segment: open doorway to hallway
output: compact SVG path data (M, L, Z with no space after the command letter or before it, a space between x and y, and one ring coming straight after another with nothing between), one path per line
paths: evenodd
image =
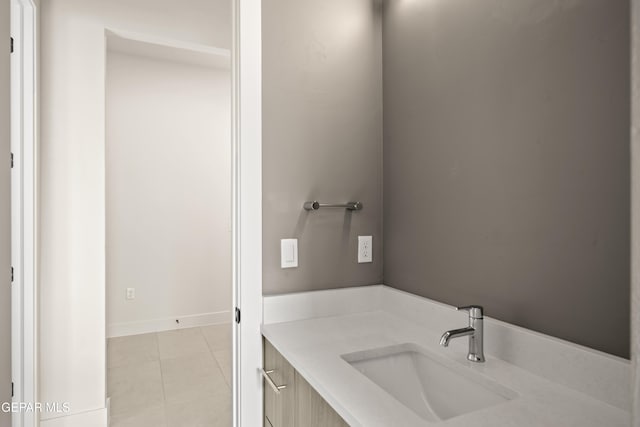
M230 52L223 48L153 35L108 29L107 34L105 136L106 182L106 258L107 386L111 426L230 426L232 422L231 337L231 233Z
M33 293L34 308L19 315L33 326L27 331L13 331L13 336L33 345L24 350L31 361L39 361L31 382L19 377L15 387L32 386L40 402L57 402L64 412L44 410L35 416L43 427L63 424L107 426L108 408L107 344L109 339L205 327L212 311L197 314L173 313L168 327L165 317L148 322L135 320L112 323L107 314L106 150L105 123L107 50L106 37L109 32L152 44L169 44L180 49L196 45L210 49L231 49L231 28L239 36L241 26L250 36L234 37L233 55L234 69L232 152L233 172L233 301L237 322L232 329L233 401L233 418L237 425L258 425L262 409L261 387L257 387L252 375L239 375L242 367L253 373L261 365L260 326L262 315L261 286L261 219L260 92L252 88L259 75L259 12L259 3L222 0L47 0L17 0L32 5L29 31L24 41L37 60L32 73L22 72L26 80L35 84L29 99L39 106L32 128L38 134L26 146L32 154L35 181L25 184L37 205L26 219L38 219L33 242L33 268L28 271L38 280L25 288ZM35 398L18 393L13 400L35 402ZM183 57L179 54L160 59L181 63ZM135 283L134 300L141 301L141 289ZM140 416L137 421L119 420L124 425L142 423ZM244 73L238 72L242 57Z
M231 254L231 2L224 0L52 0L41 3L41 74L42 80L41 163L40 338L40 398L44 401L70 401L69 417L103 417L106 396L111 426L232 425L231 344L232 299ZM41 425L53 424L60 414L42 413Z

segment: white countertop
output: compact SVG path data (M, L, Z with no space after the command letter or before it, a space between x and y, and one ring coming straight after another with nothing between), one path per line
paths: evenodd
M619 427L631 425L629 412L534 374L524 369L491 356L491 349L485 348L488 357L485 363L474 363L466 360L466 338L447 348L439 346L440 331L385 311L373 311L276 323L263 325L263 334L292 365L351 426L418 426L431 425L368 379L340 357L345 354L403 343L415 343L436 354L450 358L460 364L462 369L471 369L518 393L515 399L477 411L448 419L437 423L448 426L510 426L525 427L530 426L559 427L570 426ZM465 326L454 324L450 328Z

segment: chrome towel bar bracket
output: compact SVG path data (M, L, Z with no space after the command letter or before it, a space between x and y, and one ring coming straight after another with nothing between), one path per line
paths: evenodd
M317 201L309 201L305 202L303 206L305 210L309 211L318 210L321 208L343 208L349 210L360 210L364 207L361 202L350 202L343 204L332 204L320 203Z

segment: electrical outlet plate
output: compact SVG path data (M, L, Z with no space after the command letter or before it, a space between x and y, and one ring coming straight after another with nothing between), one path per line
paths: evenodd
M358 236L358 263L371 263L373 257L372 236Z
M126 299L129 300L134 300L135 298L135 288L127 288L126 291Z

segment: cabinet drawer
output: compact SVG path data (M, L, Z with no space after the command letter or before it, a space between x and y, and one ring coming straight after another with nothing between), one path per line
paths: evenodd
M268 340L264 339L264 371L270 371L269 376L277 386L286 385L278 394L271 385L264 379L264 427L348 427L348 425L333 409L309 384L272 345Z
M285 385L286 387L280 390L280 393L276 393L266 380L263 380L264 398L264 409L265 415L272 427L294 427L295 405L295 382L294 369L280 353L266 340L264 340L264 362L263 364L265 371L271 371L268 375L277 386Z

